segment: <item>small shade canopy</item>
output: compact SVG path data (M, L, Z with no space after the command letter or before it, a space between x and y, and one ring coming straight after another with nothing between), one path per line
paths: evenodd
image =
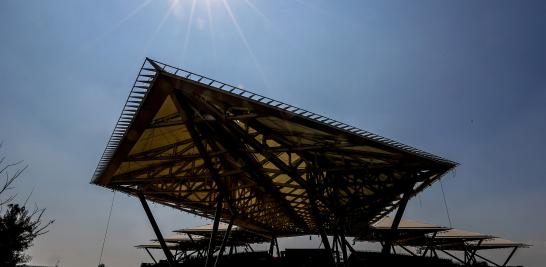
M518 248L528 247L528 244L519 243L485 234L458 229L454 229L416 221L408 220L401 220L393 237L392 229L393 219L390 217L386 217L371 225L366 234L355 239L359 241L368 241L383 242L387 240L391 240L393 245L401 247L412 255L417 255L405 247L417 247L424 250L423 256L428 252L432 255L437 255L436 250L442 251L449 256L465 265L475 263L477 258L483 260L496 266L506 266ZM478 251L493 249L512 249L504 263L500 264L494 262L480 255ZM463 251L465 254L465 258L461 259L447 251Z
M233 225L230 234L230 242L235 242L241 244L247 244L269 242L270 238L246 229ZM180 233L194 236L195 235L208 240L213 229L213 223L204 225L176 230L174 232ZM225 233L228 228L228 224L220 222L218 226L218 233ZM223 234L221 234L216 237L222 240Z
M435 239L440 240L459 240L463 241L476 240L481 240L494 238L495 237L491 235L474 232L458 229L451 229L441 232L439 232L435 237Z
M174 232L186 234L192 234L204 236L204 235L208 235L208 233L212 232L213 228L213 224L207 224L199 226L185 228L172 231ZM219 232L223 232L227 231L229 225L226 223L220 222L218 225L218 230ZM232 227L231 231L234 232L239 230L239 226L232 226Z
M490 239L482 240L481 242L477 241L473 241L457 244L443 246L442 248L448 250L460 251L479 250L499 249L518 248L522 248L529 247L529 245L522 243L515 242L510 240L499 238L494 238Z
M440 231L444 231L450 228L445 227L413 220L403 219L401 219L397 229L401 230L423 230ZM372 224L371 228L375 230L389 230L391 229L394 218L390 216L386 216L377 222Z
M135 246L136 248L143 249L162 249L160 243L156 241L154 241L152 242ZM175 250L179 248L179 246L175 244L167 244L167 248L171 250Z
M203 237L201 236L191 236L191 238L188 234L182 233L176 233L174 234L164 238L165 242L170 243L175 243L194 242L200 241L206 238ZM158 241L155 239L151 240L154 241Z
M175 233L163 239L168 243L168 248L172 250L195 250L202 249L208 245L213 226L212 224L198 226L185 228L173 231ZM244 246L250 244L268 242L271 240L255 234L237 226L232 226L227 245ZM138 248L155 249L161 249L160 245L156 239L152 239L150 243L135 246ZM218 232L223 234L217 235L218 241L220 241L223 237L228 228L228 224L224 223L219 223Z
M422 238L427 234L448 230L449 228L445 227L413 220L401 219L396 232L394 243L396 244L410 240ZM359 241L383 241L388 238L392 238L392 228L393 218L388 215L370 226L370 230L364 235L355 239Z

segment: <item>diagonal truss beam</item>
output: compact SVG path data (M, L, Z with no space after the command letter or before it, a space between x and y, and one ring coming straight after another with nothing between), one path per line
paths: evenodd
M219 172L214 165L211 158L196 129L196 126L193 120L195 116L193 109L184 101L174 101L178 111L186 117L186 123L188 131L193 140L195 145L197 148L203 159L204 163L211 174L214 181L217 185L218 189L218 193L225 196L229 196L228 191L225 184L222 180ZM229 209L234 216L235 210L232 202L230 198L228 197L227 201ZM173 99L179 100L177 93L172 94Z
M206 124L217 134L214 135L224 142L221 143L228 149L230 155L234 155L238 159L242 160L245 164L245 170L249 172L250 176L256 178L255 182L262 188L262 191L272 197L278 205L292 221L292 222L303 230L307 229L307 224L297 214L286 200L282 197L280 192L272 184L268 176L257 170L257 162L251 158L248 154L242 153L239 149L245 146L238 135L229 130L227 126L233 122L225 120L222 114L208 104L195 97L191 99L198 104L193 106L201 113L213 116L217 122L222 122L224 127L216 125L211 125L212 121ZM177 102L183 103L187 106L189 102L187 98L181 94L176 94L175 92Z

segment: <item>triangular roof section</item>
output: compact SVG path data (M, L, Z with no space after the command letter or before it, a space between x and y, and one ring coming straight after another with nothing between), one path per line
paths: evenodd
M146 58L93 177L93 183L130 194L143 193L149 200L209 218L214 217L215 206L219 196L223 196L222 220L227 221L235 214L234 224L256 232L282 236L318 233L319 225L331 232L341 220L345 223L347 236L356 235L365 228L397 207L402 194L408 192L414 195L430 185L451 169L455 167L456 163L340 122L200 75Z

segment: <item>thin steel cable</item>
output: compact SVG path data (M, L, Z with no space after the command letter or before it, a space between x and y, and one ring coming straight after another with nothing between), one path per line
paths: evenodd
M108 217L107 222L106 228L103 240L100 254L99 261L99 267L102 262L103 251L105 246L105 242L106 240L110 222L111 218L111 216L114 204L115 196L116 192L114 191L113 190L113 194L110 208Z
M450 228L452 228L452 223L449 211L445 194L442 181L440 178L440 185L443 196L444 205L445 205L446 212L448 219Z

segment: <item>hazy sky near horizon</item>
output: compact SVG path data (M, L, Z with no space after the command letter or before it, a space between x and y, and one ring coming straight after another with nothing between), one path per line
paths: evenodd
M546 174L544 170L546 138L546 1L431 1L221 0L18 1L0 0L0 138L4 143L0 153L12 161L23 160L31 166L18 181L14 190L22 199L34 189L32 200L47 209L47 216L56 220L47 235L40 237L30 251L34 263L68 266L97 266L112 192L88 183L143 60L148 56L333 118L458 162L460 166L442 179L453 227L496 235L534 245L514 255L513 263L528 266L541 266L546 254ZM137 199L117 194L103 261L108 266L138 266L147 256L133 247L154 236ZM439 184L435 184L410 202L405 217L443 225L449 225ZM153 210L165 236L171 230L207 222L192 215L153 205ZM281 245L290 247L303 244L302 240L284 240Z

